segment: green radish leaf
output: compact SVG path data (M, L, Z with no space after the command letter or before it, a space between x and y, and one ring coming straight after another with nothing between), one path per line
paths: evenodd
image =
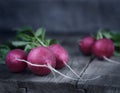
M57 44L59 42L55 39L51 39L50 44L50 45L53 44Z
M114 46L116 47L120 47L120 42L114 42Z
M32 37L26 34L18 34L16 37L16 39L25 41L29 41L28 42L32 40Z
M40 39L44 40L45 36L45 29L44 28L40 28L35 32L35 36L40 38Z
M120 33L117 33L112 36L112 40L115 42L120 42Z
M106 38L110 39L114 36L113 35L111 32L105 31L101 33L103 34L102 35Z
M4 62L5 58L5 54L6 55L9 50L10 52L10 50L9 46L5 45L0 45L0 61Z
M114 54L116 56L120 56L120 52L115 51Z
M34 34L34 33L31 27L20 27L22 28L17 28L16 31L17 32L16 36L20 35L20 34L24 35L23 34L30 36L32 36L33 38Z
M47 47L48 46L52 44L57 44L59 42L55 39L47 39L46 42Z
M50 45L50 41L52 40L48 39L47 39L45 43L48 47Z
M112 31L111 33L109 29L100 29L97 34L97 39L107 38L111 39L113 34L112 35Z
M24 49L25 52L29 52L32 48L31 45L27 44Z
M17 47L24 46L28 44L29 44L29 42L21 41L13 41L11 42L13 46Z
M27 52L28 52L32 49L36 47L36 44L32 43L27 44L24 48L24 51ZM38 46L38 45L37 44L37 46Z
M97 39L102 39L103 37L101 30L99 30L97 34L97 35L96 39L99 40Z
M37 40L37 43L38 41L40 45L45 46L46 46L45 42L46 44L45 40L41 40L40 38L36 37L35 36L35 40Z

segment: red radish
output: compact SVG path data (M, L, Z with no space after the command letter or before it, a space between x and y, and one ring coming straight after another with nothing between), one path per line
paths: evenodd
M33 64L44 65L48 65L48 63L51 67L55 68L56 64L55 56L54 55L52 51L51 53L51 49L50 51L47 47L39 46L41 47L37 47L31 50L29 54L28 53L27 61L31 62ZM28 68L35 74L40 75L46 75L50 73L51 72L49 68L45 67L39 67L33 66L28 64Z
M68 61L68 53L67 52L61 45L57 44L53 44L49 46L49 49L51 49L55 55L56 57L56 67L54 68L59 69L60 69L64 67L65 66L64 61L67 65Z
M92 51L95 56L100 59L104 59L104 57L110 58L113 54L114 52L114 46L113 42L109 39L105 38L101 39L100 39L95 42L92 48Z
M79 78L80 78L78 74L68 65L68 58L69 56L66 50L59 44L53 44L49 46L49 50L50 48L52 50L56 57L56 67L54 68L59 69L60 69L64 67L65 66L66 66Z
M92 47L95 41L96 40L92 37L90 36L86 36L88 37L85 37L81 40L79 42L79 48L82 53L86 55L90 55L92 52Z
M20 61L16 60L16 58L21 59L22 59L26 60L26 56L27 57L25 52L23 50L19 49L15 49L10 51L6 54L5 61L5 62L8 68L11 72L20 72L24 70L26 68L27 64Z

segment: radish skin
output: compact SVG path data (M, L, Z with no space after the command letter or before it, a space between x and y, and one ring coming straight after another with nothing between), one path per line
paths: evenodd
M54 68L59 69L60 69L64 67L65 66L64 62L68 63L68 54L66 50L59 44L53 44L48 47L55 55L56 59L56 67Z
M8 68L11 72L21 72L26 68L27 64L19 61L15 60L16 58L23 59L25 60L27 56L25 52L23 50L19 49L14 49L10 51L6 54L5 59L5 63Z
M81 52L85 55L91 55L92 53L91 49L92 50L93 43L94 45L95 39L94 38L90 36L87 36L83 38L79 41L78 45Z
M29 53L27 57L27 61L32 63L33 64L44 65L44 66L48 64L50 64L54 69L56 65L56 60L54 55L52 51L46 47L42 46L38 46L40 47L33 48ZM51 72L50 69L49 69L46 67L39 67L38 65L38 67L30 65L29 63L28 65L28 69L29 67L30 71L37 75L46 75L50 73Z
M103 38L98 40L94 43L93 48L93 54L99 59L103 59L109 62L113 63L120 64L119 62L109 59L113 54L114 52L114 46L113 42L109 39L105 38Z
M100 39L95 42L92 48L92 51L95 56L99 59L104 59L104 56L108 58L109 58L113 55L114 51L114 46L113 42L109 39L105 38L101 39Z

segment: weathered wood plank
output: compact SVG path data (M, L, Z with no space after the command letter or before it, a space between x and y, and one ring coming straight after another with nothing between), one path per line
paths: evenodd
M27 81L28 80L29 82L29 78L31 80L33 80L37 82L38 79L38 81L41 80L43 82L52 82L50 81L54 82L65 82L66 81L67 83L66 78L63 78L63 77L57 74L56 75L56 79L57 77L56 81L55 80L53 77L52 73L48 74L50 75L44 76L37 76L31 73L28 69L23 72L19 73L11 73L7 68L5 64L0 64L0 69L1 67L0 72L0 79L7 80L7 79L18 80L22 80L22 79ZM85 59L81 56L77 56L79 57L72 57L74 58L70 57L68 65L72 66L70 67L74 69L76 73L77 73L81 72L84 67L89 59L89 57L84 60ZM68 75L69 76L77 78L76 77L67 67L65 67L57 71L61 71L60 72ZM64 79L66 80L64 81L61 80L61 79L65 80ZM61 81L59 81L60 78ZM69 80L68 78L67 80Z
M84 90L80 90L82 89L78 90L76 87L76 85L77 81L75 81L68 79L61 77L63 76L57 75L57 77L56 82L54 79L52 75L48 75L47 77L43 77L41 80L41 77L34 76L33 78L28 79L24 81L19 80L19 85L22 86L27 87L28 91L34 91L30 93L34 93L33 92L37 93L38 90L42 92L40 93L47 93L51 91L53 93L77 93L81 92L79 93L84 93ZM83 63L79 60L81 59L76 57L75 60L74 58L72 62L71 60L72 64L71 62L70 65L76 72L80 72L83 67L84 67L85 63L85 62ZM72 74L66 67L60 70L60 71L65 74L69 76L75 77L74 74ZM35 87L32 87L33 86Z
M51 83L47 82L49 83L45 83L41 82L43 83L37 82L26 82L28 83L23 83L23 86L27 86L25 87L27 92L28 93L51 93L49 92L54 93L85 93L84 90L80 89L79 91L76 87L75 89L75 86L70 84L64 83Z
M21 89L26 90L24 91L28 91L28 93L39 93L40 90L41 92L42 93L47 93L51 91L53 92L51 93L68 93L66 92L73 93L78 93L80 91L80 93L85 93L83 92L85 91L80 89L79 91L76 87L77 80L69 80L71 79L64 78L61 76L57 74L56 75L56 81L53 77L52 73L46 76L37 76L31 73L30 71L26 70L24 72L20 73L11 73L4 64L1 64L0 67L1 68L0 71L0 80L2 81L6 81L5 85L6 84L10 85L6 82L8 81L12 81L11 80L17 83L16 87L17 86ZM80 57L70 58L69 64L77 73L82 71L82 70L85 65L87 60L89 60L89 59L88 57L85 61L84 59L81 55ZM63 69L59 70L61 72L69 76L74 77L76 76L70 71L70 70L65 67ZM9 88L8 89L9 91Z
M100 76L100 77L93 80L90 80L85 81L79 80L78 84L78 88L82 88L86 90L87 92L88 93L119 93L120 91L120 65L114 63L110 63L104 60L105 61L95 59L89 66L84 73L81 78L84 78L86 80L86 79L90 79L94 78L98 76ZM114 57L111 59L118 61L119 61L119 57Z
M24 93L24 90L23 90L18 87L16 82L11 80L7 80L7 81L0 80L0 93Z

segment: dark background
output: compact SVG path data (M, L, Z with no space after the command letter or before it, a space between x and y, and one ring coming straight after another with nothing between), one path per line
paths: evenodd
M33 27L35 29L37 29L39 27L43 27L47 29L47 32L51 34L55 33L62 34L60 33L67 34L76 34L78 35L83 34L94 33L100 28L108 28L112 30L119 31L120 29L120 0L0 0L0 37L9 37L9 35L13 35L13 31L10 31L13 29L17 27L20 27L25 25Z

